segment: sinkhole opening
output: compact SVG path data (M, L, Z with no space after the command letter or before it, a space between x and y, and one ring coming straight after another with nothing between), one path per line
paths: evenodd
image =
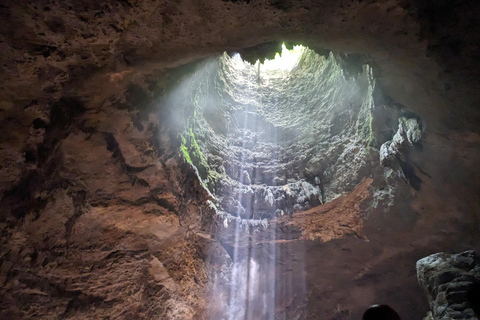
M302 55L308 48L302 45L293 45L292 49L288 49L283 42L280 52L275 53L275 56L271 59L265 59L262 63L258 58L254 65L257 67L257 75L259 79L265 78L276 77L285 77L287 73L291 72L298 64ZM248 62L243 60L240 53L233 53L232 58L246 65Z
M226 228L233 220L247 227L253 225L267 225L269 220L284 215L289 215L321 205L351 191L366 177L371 176L380 163L379 152L381 144L388 144L385 159L396 158L395 154L407 140L406 133L412 131L412 136L422 134L414 131L416 122L409 119L401 121L401 111L376 102L379 98L372 69L368 63L360 63L358 59L349 59L348 55L331 52L321 55L307 47L299 45L287 48L284 44L274 59L251 63L243 60L241 53L224 54L194 64L170 92L165 102L169 106L172 126L176 128L181 157L195 168L203 185L212 195L211 206L222 219ZM406 127L402 129L402 139L389 143L401 123Z
M198 196L198 186L210 192L209 208L201 207L202 228L219 242L227 254L213 256L231 267L231 272L227 277L223 269L212 281L212 297L226 297L218 306L218 314L227 319L273 319L279 307L291 303L303 303L307 296L306 273L298 272L294 278L277 280L277 269L302 270L306 257L302 242L291 241L298 239L329 241L348 235L363 237L363 211L359 207L368 201L372 208L387 208L395 195L395 179L409 179L412 186L413 166L409 165L405 150L420 140L423 128L419 118L382 95L376 85L373 69L365 60L340 53L322 51L322 56L306 46L285 46L270 59L247 52L222 54L217 57L195 62L178 70L178 81L172 81L162 106L162 121L170 127L172 140L178 143L178 154L189 173L196 173L197 179L192 184L194 188L185 187L185 197ZM201 192L201 200L208 198Z

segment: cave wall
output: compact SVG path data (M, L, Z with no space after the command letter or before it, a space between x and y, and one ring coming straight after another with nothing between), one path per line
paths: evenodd
M474 1L267 1L82 1L4 1L0 5L0 47L1 53L0 92L1 147L0 151L1 233L1 315L8 318L74 318L129 317L202 318L206 313L208 275L220 273L228 262L209 261L207 251L226 253L200 226L213 218L205 200L209 198L189 166L181 161L172 136L165 130L154 104L177 79L169 77L171 68L203 58L276 40L288 40L306 45L319 52L363 53L374 68L377 84L392 102L406 107L424 119L427 128L420 148L409 151L408 156L423 184L418 191L406 184L396 190L395 201L369 211L361 237L354 235L328 242L317 240L287 244L279 251L292 258L279 272L295 269L296 253L306 250L307 307L302 303L291 305L290 313L329 318L348 315L358 318L366 305L380 301L392 304L406 320L420 317L429 307L414 277L415 261L436 251L461 251L478 247L479 175L477 168L480 159L478 49L478 3ZM388 180L375 188L388 188Z
M450 254L443 252L431 255L422 259L417 262L417 275L420 285L426 293L432 310L425 319L478 319L479 313L479 306L478 301L480 292L479 287L480 282L479 267L480 260L475 251L471 250L456 254Z
M264 219L307 209L333 199L352 190L362 179L371 174L379 159L377 136L380 130L371 128L372 120L374 81L368 65L356 75L346 78L339 62L332 54L328 57L322 57L306 48L292 72L271 71L266 69L259 74L256 66L243 62L240 57L232 58L225 54L214 60L198 66L193 77L180 85L182 90L174 89L162 107L186 116L179 121L186 127L182 135L182 149L187 160L195 165L204 184L218 199L217 205L225 217L240 216L247 219ZM384 106L378 114L387 117L397 112L395 106ZM393 132L395 128L384 125L383 130Z

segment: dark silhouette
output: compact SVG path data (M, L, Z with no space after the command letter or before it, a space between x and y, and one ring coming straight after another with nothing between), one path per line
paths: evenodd
M467 299L471 308L473 309L477 317L479 317L480 315L480 282L475 282L468 291L467 294Z
M374 305L364 312L362 319L365 320L401 320L401 319L397 312L387 305Z

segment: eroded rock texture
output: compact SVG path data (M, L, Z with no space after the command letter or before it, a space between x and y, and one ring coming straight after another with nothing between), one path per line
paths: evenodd
M219 319L225 316L231 300L244 294L245 286L232 287L234 246L256 261L255 301L275 295L268 308L250 308L251 315L291 319L358 319L369 304L388 303L405 319L419 319L429 308L415 277L415 261L434 252L480 250L478 227L480 185L479 84L479 2L466 0L452 1L381 0L375 1L223 1L219 0L143 1L108 1L4 0L0 5L0 203L0 317L8 319ZM284 119L284 124L306 129L298 146L289 141L290 127L279 130L285 144L275 147L268 136L255 150L255 138L261 136L255 124L243 133L248 139L207 144L208 139L228 137L228 124L240 123L242 119L228 121L233 109L226 109L224 114L205 108L196 110L195 101L173 101L174 113L165 103L175 89L187 97L180 84L193 80L198 66L238 50L249 62L271 58L284 40L287 45L304 44L322 56L331 69L342 70L345 78L335 78L344 85L369 92L364 69L368 64L375 80L371 128L376 140L368 151L364 131L358 129L356 118L367 118L362 99L348 97L343 105L332 114L317 115L315 127L302 128L304 118ZM271 218L268 228L244 228L240 242L231 241L237 220L226 221L215 211L245 211L244 218L252 217L247 204L228 200L251 191L258 196L258 216ZM350 148L335 151L326 141L314 145L305 132L315 135L341 134L346 130L358 132ZM239 169L238 160L222 169L217 159L249 151L258 158L262 174ZM274 152L305 152L282 160L278 178L269 168L271 159L263 154L263 147ZM182 150L190 126L211 170L203 166L193 140L187 141L193 168ZM231 87L225 85L240 111L251 111L251 104L233 93L248 84ZM279 127L270 109L264 109L258 126ZM203 132L187 120L204 118L214 133ZM295 192L294 202L284 206L281 199L285 185ZM267 108L283 92L261 93ZM218 186L228 190L228 196L215 203ZM361 174L344 172L356 160L354 167L367 169ZM377 154L384 143L386 152L382 165ZM286 96L296 99L301 88L290 87L294 91ZM282 206L294 214L281 216ZM317 147L320 154L307 154ZM223 146L215 154L214 145Z
M212 193L218 197L218 209L227 221L236 216L246 219L268 219L285 214L289 214L317 206L352 190L364 178L370 175L378 160L378 151L375 147L377 134L371 126L372 119L374 80L368 65L364 65L364 70L347 79L335 56L321 57L311 50L305 49L299 58L298 64L292 71L270 70L243 62L240 57L231 58L226 54L199 67L195 73L194 79L182 85L182 93L187 101L185 114L191 113L183 139L184 156L197 167L201 178ZM166 100L171 105L176 99L172 97ZM175 104L172 112L181 105Z
M73 107L70 100L61 101L59 113L51 117L44 138L51 150L43 150L45 143L38 146L41 156L37 171L33 170L15 188L4 195L2 203L11 210L4 212L2 224L2 317L11 319L32 318L67 318L84 319L118 317L167 318L195 318L198 311L192 308L192 295L202 296L204 292L202 283L206 281L206 272L196 249L197 237L180 225L179 206L189 206L182 199L195 202L197 197L185 195L190 191L179 188L185 178L179 164L172 159L165 162L159 161L159 154L152 141L152 134L157 139L157 120L143 120L144 131L133 127L129 115L123 111L110 110L116 121L110 126L85 129L85 124L55 122L68 120L62 113ZM66 126L72 126L68 135L64 133ZM192 222L200 218L195 213ZM188 215L189 208L181 211Z
M426 292L432 311L428 315L426 319L478 319L478 315L480 303L480 257L473 251L468 251L458 254L437 253L422 259L417 262L417 275L420 285Z

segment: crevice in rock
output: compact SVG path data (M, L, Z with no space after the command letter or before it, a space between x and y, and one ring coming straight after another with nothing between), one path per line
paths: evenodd
M134 174L136 170L132 167L128 166L122 153L119 144L112 133L106 132L102 132L106 143L106 149L112 153L112 157L118 160L122 166L123 170L129 178L133 186L137 181L138 183L138 178ZM133 173L128 169L132 169ZM144 170L140 170L139 173Z
M54 190L67 187L70 183L58 174L63 160L58 148L59 144L69 133L69 128L77 123L79 118L85 111L82 101L77 98L71 97L64 97L52 104L50 115L49 123L41 119L35 119L32 124L33 128L45 128L45 135L42 142L37 145L36 150L27 150L25 156L27 162L36 163L37 169L26 172L12 188L4 193L1 202L2 207L6 209L1 219L9 219L7 212L17 219L22 218L31 211L38 212L42 210L48 202L51 194Z
M125 165L126 171L127 173L132 174L138 173L142 172L151 167L152 167L152 165L148 165L143 167L138 167L127 165Z
M47 135L57 129L62 130L58 134L62 133L63 137L69 133L66 129L81 115L86 111L84 104L78 97L63 97L53 104L51 108L50 115L50 123L47 129ZM61 136L57 137L61 139Z
M144 197L133 202L122 199L114 202L121 203L127 203L135 205L140 205L152 202L156 203L159 206L173 213L178 214L177 210L177 206L170 201L159 196L164 189L158 190L154 188L144 179L140 178L136 175L143 172L148 169L153 167L152 163L143 167L132 166L127 164L123 155L119 144L112 133L103 132L107 150L112 153L112 157L118 159L125 173L131 182L132 187L138 184L149 189L149 197ZM92 202L92 206L102 205L103 201L97 202ZM162 167L165 168L164 164Z
M23 218L29 211L40 212L49 201L43 198L38 198L34 196L35 192L45 179L45 178L36 171L30 171L25 177L21 178L19 182L9 190L4 193L1 202L1 206L6 209L1 216L3 221L8 220L12 218L19 219ZM8 211L11 216L9 218Z
M71 197L73 204L74 211L73 215L69 217L65 225L66 233L65 231L65 236L67 240L69 240L71 235L72 229L73 228L75 224L77 219L84 213L85 209L87 196L87 192L84 190L74 192L70 192L69 195Z
M385 166L390 167L394 170L401 170L405 178L416 191L420 190L422 181L415 173L415 166L409 162L409 151L417 145L418 145L422 137L424 130L423 124L420 118L411 112L403 112L401 116L398 120L398 130L392 138L381 145L380 150L380 162Z
M113 304L117 303L117 299L108 300L110 301L105 301L105 298L99 296L87 294L79 290L73 292L74 295L68 303L62 316L63 318L74 316L76 313L81 312L82 309L99 308L110 308Z
M415 172L415 168L413 165L406 161L402 161L398 159L401 169L409 183L411 187L417 191L420 190L422 182L423 182L422 179L417 176Z
M176 206L172 204L168 201L167 200L155 197L154 196L154 200L159 206L164 208L174 213L176 212Z

